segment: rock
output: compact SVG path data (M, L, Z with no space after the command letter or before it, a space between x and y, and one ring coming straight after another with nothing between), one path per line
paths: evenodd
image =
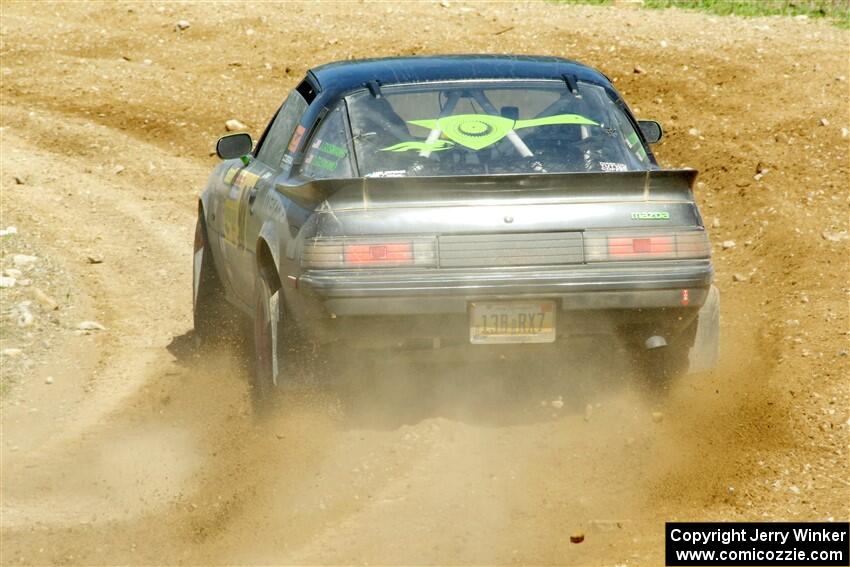
M225 129L228 131L240 131L247 130L247 126L239 120L235 119L230 119L225 122Z
M116 165L113 169L112 172L117 175L120 174L125 171L125 167L124 166L119 164L120 165Z
M712 222L712 227L715 228L720 228L721 224L720 220L718 217L714 217L713 221Z
M3 357L7 357L14 358L22 355L24 350L17 348L4 348L0 353Z
M0 288L11 288L15 286L17 280L13 277L5 276L0 276Z
M789 492L790 492L794 494L800 494L800 488L795 485L793 485L788 488Z
M176 26L177 29L181 31L188 29L191 25L189 21L184 19L180 19L182 20L177 21Z
M44 383L49 385L54 383L54 378L51 376L47 376Z
M848 232L844 231L837 232L823 231L820 236L826 240L832 242L840 242L849 238Z
M444 8L449 8L451 4L450 3L448 0L440 0L440 6Z
M34 299L41 305L43 309L50 311L59 309L59 306L57 302L38 287L34 287L31 289L31 293Z
M700 131L696 128L691 128L688 130L688 134L693 137L699 137L700 135Z
M14 178L15 184L20 185L24 185L25 183L25 179L23 178L18 176L14 176Z
M593 411L593 407L592 404L586 404L585 408L584 417L585 422L589 422L592 416Z
M98 331L106 330L106 327L99 323L95 321L83 321L76 326L78 330L87 332Z
M570 542L574 544L578 544L583 542L585 538L585 534L582 532L575 532L570 535Z
M733 273L733 281L738 282L745 282L749 279L744 275L739 273L735 273L734 275Z
M828 119L824 118L821 118L819 122L821 126L828 126L829 124L829 123Z
M12 256L12 260L15 266L20 267L26 267L31 265L38 261L38 257L29 255L21 254L16 254Z
M735 248L736 244L734 240L727 240L722 242L722 249L725 250Z
M636 74L644 74L646 71L640 66L639 65L635 65L633 69L633 73Z
M152 64L152 60L150 59L144 59L143 62L144 65L150 65Z
M663 413L661 412L652 412L651 417L652 421L655 423L661 423L663 420Z
M847 139L850 135L850 130L846 127L842 127L841 130L841 135L843 139Z
M18 326L23 327L27 327L31 325L34 321L34 317L31 312L29 307L31 302L26 301L18 304L16 309L18 314L17 322Z
M559 409L563 408L564 404L564 403L561 397L558 397L558 399L551 401L550 405L555 409Z
M14 226L9 226L5 229L0 229L0 237L4 237L10 235L17 234L17 228Z

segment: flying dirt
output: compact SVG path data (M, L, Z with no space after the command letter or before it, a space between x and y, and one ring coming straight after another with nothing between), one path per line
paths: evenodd
M2 145L0 187L2 194L2 490L0 564L422 564L545 563L578 565L663 564L664 521L849 520L848 291L848 31L813 19L716 17L698 13L543 3L261 4L255 10L200 4L8 4L2 9ZM352 58L463 52L550 55L581 61L605 72L639 117L661 121L666 138L653 149L663 167L699 169L695 192L712 244L715 279L723 298L719 368L683 378L663 401L634 389L634 370L624 345L577 339L567 353L518 363L518 359L401 353L346 360L330 381L286 391L281 410L260 424L252 417L245 344L235 338L213 352L197 350L192 321L192 248L199 193L217 160L212 151L228 120L242 121L255 139L306 69L322 62Z

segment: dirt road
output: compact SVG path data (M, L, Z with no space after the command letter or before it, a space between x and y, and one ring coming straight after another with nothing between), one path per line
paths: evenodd
M823 22L788 19L736 19L695 14L535 3L482 5L453 2L404 4L38 4L3 2L0 29L2 44L2 228L13 224L19 232L2 237L2 267L21 283L2 290L2 564L307 563L455 563L662 564L664 520L846 520L850 514L848 362L848 59L850 35ZM612 78L640 117L660 119L668 133L656 151L663 164L701 169L697 195L711 233L723 302L722 364L718 371L683 381L664 405L652 406L628 388L630 369L622 356L605 345L579 344L564 359L520 366L509 360L430 363L401 357L355 361L343 386L292 394L288 410L262 427L250 419L245 376L232 352L199 359L191 348L191 242L198 192L213 164L212 146L228 118L239 118L257 136L282 98L310 66L330 60L381 55L503 51L564 56L595 66ZM79 329L82 321L97 321L104 329ZM573 532L585 533L583 544L569 543Z

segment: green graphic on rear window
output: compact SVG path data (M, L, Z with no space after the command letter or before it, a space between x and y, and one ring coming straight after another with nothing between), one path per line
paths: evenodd
M438 140L432 143L415 141L404 142L379 150L382 151L400 152L409 151L432 151L430 152L445 150L449 149L454 146L453 142L442 140Z
M573 124L584 125L591 125L598 126L598 123L591 120L580 115L572 114L562 114L553 116L524 120L517 120L515 124L514 129L551 125Z
M598 125L598 123L579 115L573 114L564 114L524 120L514 120L505 117L483 114L463 114L442 117L438 119L418 120L409 121L409 123L427 128L431 130L439 130L447 138L453 142L474 150L479 150L494 144L502 139L512 131L518 129L552 125L570 124L587 125ZM447 149L446 147L434 148L419 147L424 142L407 142L383 149L389 151L398 151Z

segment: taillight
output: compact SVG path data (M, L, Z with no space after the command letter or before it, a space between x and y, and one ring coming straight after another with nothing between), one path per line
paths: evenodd
M408 242L402 243L364 244L344 244L344 259L346 264L353 265L377 265L392 264L401 265L413 263L413 248L412 243Z
M608 252L611 257L615 259L622 259L637 255L645 258L650 257L654 258L671 257L675 257L674 236L654 236L626 237L608 237Z
M408 267L436 267L436 239L432 237L408 237L344 238L327 237L307 240L302 257L302 265L306 268L359 268Z
M678 231L664 234L630 231L606 231L594 230L584 232L585 262L632 260L680 259L695 258L709 258L711 252L707 234L701 230Z

